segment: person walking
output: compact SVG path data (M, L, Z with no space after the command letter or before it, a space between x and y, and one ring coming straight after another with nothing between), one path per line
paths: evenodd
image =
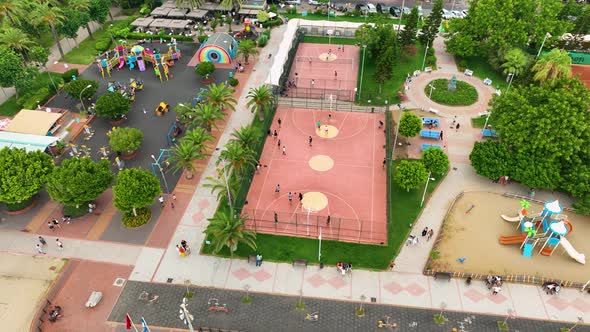
M43 250L41 245L38 242L35 246L36 251L40 254L46 254Z
M280 192L280 184L277 184L275 188L275 194L279 194Z
M279 150L281 147L281 140L279 139L277 143Z
M256 167L256 171L259 175L260 174L261 164L259 163L257 163Z
M276 211L274 213L274 224L277 225L278 223L278 215Z
M281 127L282 122L281 118L278 118L277 123L278 121L279 130Z
M314 88L315 84L315 80L313 78L311 81L312 88Z
M440 136L440 140L443 140L443 132L441 129Z
M58 221L55 217L52 221L53 226L57 228L61 228L59 221Z
M274 130L273 137L275 140L279 137L278 136L277 130Z
M63 244L57 237L56 239L56 245L59 250L63 250Z
M379 120L379 124L378 129L379 129L383 128L384 122L381 120Z
M328 215L326 220L326 224L329 225L330 225L331 220L331 216L329 215Z
M434 233L433 229L430 229L427 234L427 241L429 241L432 237Z
M337 71L334 71L335 76L334 79L337 79Z
M173 192L172 196L172 200L175 201L176 201L176 196Z
M312 142L313 140L312 136L308 136L310 137L308 139L309 143L310 148L312 146Z
M328 136L329 132L329 128L328 125L324 125L324 128L325 136Z
M429 229L430 228L426 227L422 230L421 236L422 234L422 237L426 236L428 233Z
M49 229L49 230L54 231L55 231L55 227L53 223L50 221L48 221L47 225Z
M160 195L158 199L158 200L160 204L161 208L163 208L165 204L165 201L162 195Z
M300 205L302 203L303 195L301 192L298 194L298 199L299 197Z
M257 267L261 266L262 262L262 256L261 254L257 254L256 257L256 265Z
M318 131L321 127L321 121L318 120L317 123L317 125Z
M457 123L456 126L456 130L458 133L458 131L460 127L460 123Z
M288 195L289 205L293 205L292 204L293 195L292 192L289 192Z
M328 119L330 121L332 117L332 112L330 111L329 110Z
M385 156L385 158L383 160L382 164L382 168L385 169L387 161Z
M39 242L41 245L42 246L46 246L47 244L46 240L41 236L38 237Z
M284 145L283 144L282 153L285 157L286 155L286 146Z

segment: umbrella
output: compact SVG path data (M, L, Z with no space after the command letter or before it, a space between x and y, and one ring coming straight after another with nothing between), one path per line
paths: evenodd
M144 47L139 45L136 45L131 48L131 50L132 52L137 53L141 53L144 49Z

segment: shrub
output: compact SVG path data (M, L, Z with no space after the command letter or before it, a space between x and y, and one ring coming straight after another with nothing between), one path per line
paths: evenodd
M462 59L458 61L458 65L461 71L464 71L465 69L469 69L467 68L468 64L466 59Z
M267 37L269 39L270 39L271 33L271 29L267 29L263 31L262 31L261 35L263 35Z
M17 100L17 104L23 108L28 109L36 109L38 105L44 105L53 95L46 86L45 88L40 88L37 90L31 91L26 94L22 96Z
M278 14L278 6L276 4L272 4L271 6L270 4L269 11L277 14Z
M112 41L110 38L105 38L103 39L97 40L95 44L95 49L99 52L105 52L110 49Z
M435 55L435 51L433 47L429 47L427 51L427 56L433 56Z
M278 16L275 17L263 23L262 22L262 26L265 28L268 28L281 25L283 23L282 19Z
M267 45L268 41L268 37L265 35L260 35L260 36L257 41L258 47L263 47Z
M143 225L149 222L152 213L149 208L138 208L137 211L137 216L134 215L133 212L125 212L122 218L122 222L125 227L132 228L138 227Z
M64 90L73 98L77 99L81 97L85 99L90 98L95 94L99 86L98 81L94 80L76 79L78 80L71 81L64 86ZM90 85L90 89L86 87Z
M431 99L436 102L445 105L460 105L462 106L474 104L478 99L478 94L476 89L471 85L463 81L456 80L456 91L449 91L448 86L449 80L445 79L438 79L430 82L425 88L424 92L428 95L430 95L430 84L434 85L434 90L432 92Z
M72 79L73 76L79 77L79 72L77 68L73 68L66 71L62 74L62 78L64 82L65 83L69 83Z
M203 61L197 65L196 70L195 68L196 73L205 79L208 79L211 74L215 71L215 67L213 63L208 61Z
M431 56L427 56L426 61L426 66L430 66L431 67L434 69L436 68L436 64L437 60L435 56L433 55Z
M96 114L101 117L109 118L113 120L117 120L122 118L122 116L129 112L130 108L130 103L128 99L119 93L107 93L98 98L95 106Z
M143 139L143 135L142 131L136 128L128 127L115 127L109 135L109 144L113 151L120 152L128 153L133 152L138 150L141 145Z
M208 38L208 36L204 35L200 36L198 36L198 40L200 44L203 44Z
M229 85L233 87L237 86L239 84L239 80L234 77L233 77L228 80Z

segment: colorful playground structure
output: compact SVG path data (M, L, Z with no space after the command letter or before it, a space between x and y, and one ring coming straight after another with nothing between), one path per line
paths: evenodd
M542 212L537 214L528 214L529 202L524 199L521 203L522 209L519 211L518 216L512 217L501 215L502 219L508 222L518 222L517 228L521 234L512 236L501 236L498 241L502 244L521 244L520 248L524 257L531 257L535 246L542 243L539 253L545 256L551 256L560 245L568 255L581 264L585 264L585 255L577 251L565 237L572 232L573 228L566 215L562 214L563 209L557 200L546 203Z
M256 40L258 37L258 33L257 33L255 28L252 24L250 19L245 19L244 22L244 29L241 30L234 33L233 37L237 39L247 39Z
M98 59L96 62L103 78L107 76L111 78L111 72L114 67L118 70L122 69L127 65L131 71L136 68L142 72L146 70L146 62L149 62L153 67L155 75L162 81L162 71L167 81L171 76L168 68L174 66L174 61L180 59L182 55L176 43L176 41L168 44L168 53L159 53L157 50L153 51L140 45L135 45L129 48L122 44L117 46L114 50L113 57ZM162 70L159 69L161 65Z
M135 99L136 90L137 91L143 90L144 84L143 82L135 78L131 78L129 85L125 85L119 82L111 81L107 82L107 91L113 93L120 93L132 103Z

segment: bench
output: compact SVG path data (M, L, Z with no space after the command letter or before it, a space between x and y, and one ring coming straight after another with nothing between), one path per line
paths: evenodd
M484 79L483 83L486 85L490 86L492 84L492 80L488 78Z
M255 263L256 263L257 257L257 255L249 255L248 258L248 263L254 262Z
M440 132L438 131L425 130L421 130L420 132L420 136L426 138L440 139Z
M431 148L438 149L442 149L442 147L438 145L430 144L422 144L421 147L421 151L424 151Z
M450 283L450 281L452 278L452 274L447 272L436 272L434 275L434 279L437 280L441 279L442 280L448 280Z
M482 132L483 137L498 137L497 132L496 130L490 129L483 129Z
M432 113L437 114L439 113L439 111L433 108L429 108L429 109L428 111Z
M86 307L89 308L95 307L101 300L103 295L102 294L102 293L97 291L93 291L90 296L88 300L85 304Z
M294 259L292 262L292 266L296 266L296 265L300 266L304 266L307 267L308 261L309 260L303 259Z
M421 117L422 123L422 125L431 125L435 127L438 127L440 123L440 120L437 118L425 117Z
M424 70L425 73L431 73L432 71L432 67L428 66L429 67L425 67Z
M464 72L465 75L468 76L473 76L473 72L474 73L472 70L466 69Z

